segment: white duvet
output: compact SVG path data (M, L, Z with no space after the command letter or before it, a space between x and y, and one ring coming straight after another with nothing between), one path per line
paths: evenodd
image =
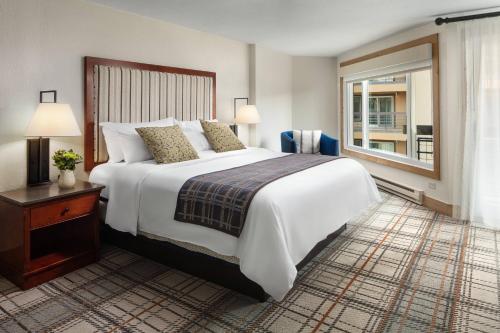
M239 238L205 227L174 221L174 215L178 192L187 179L197 175L230 168L285 155L260 148L249 149L218 154L212 153L201 154L201 159L172 164L157 165L153 160L139 163L99 165L92 172L89 180L107 185L108 205L106 223L117 230L136 234L140 231L202 246L223 255L239 257L241 273L257 283L276 300L281 300L292 287L297 273L295 267L317 243L336 230L349 220L359 215L371 204L380 200L380 195L373 180L364 167L354 160L346 158L323 164L282 178L267 185L256 194L251 204L243 231Z

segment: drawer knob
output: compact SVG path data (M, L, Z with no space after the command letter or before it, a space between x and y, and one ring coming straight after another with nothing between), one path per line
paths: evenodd
M66 209L65 207L61 213L61 216L63 216L70 211L70 209L66 207Z

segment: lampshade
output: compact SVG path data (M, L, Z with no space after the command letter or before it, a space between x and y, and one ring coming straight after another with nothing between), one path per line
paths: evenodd
M238 124L253 124L260 123L260 116L255 105L245 105L240 108L237 112L236 116L235 121Z
M33 117L32 118L27 130L25 136L30 137L62 137L81 136L81 132L79 128L71 108L68 104L48 103L40 103Z

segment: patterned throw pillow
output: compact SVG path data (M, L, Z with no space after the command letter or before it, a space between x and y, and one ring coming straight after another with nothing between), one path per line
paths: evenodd
M297 153L316 154L320 152L320 142L322 131L320 130L293 130L293 140L295 141L297 149Z
M221 123L204 121L202 119L201 123L206 136L208 140L214 151L218 152L217 153L244 149L246 148L227 125Z
M137 128L136 130L144 141L157 163L172 163L196 159L200 158L197 153L181 130L179 126L175 125L174 126L164 127L153 127Z

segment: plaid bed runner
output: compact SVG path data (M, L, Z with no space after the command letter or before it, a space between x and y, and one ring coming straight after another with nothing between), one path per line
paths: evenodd
M250 204L256 193L267 184L286 176L328 162L341 158L335 156L304 154L293 154L285 156L266 160L234 168L201 175L190 178L182 187L178 196L174 220L200 225L221 231L231 235L239 237L243 229Z

